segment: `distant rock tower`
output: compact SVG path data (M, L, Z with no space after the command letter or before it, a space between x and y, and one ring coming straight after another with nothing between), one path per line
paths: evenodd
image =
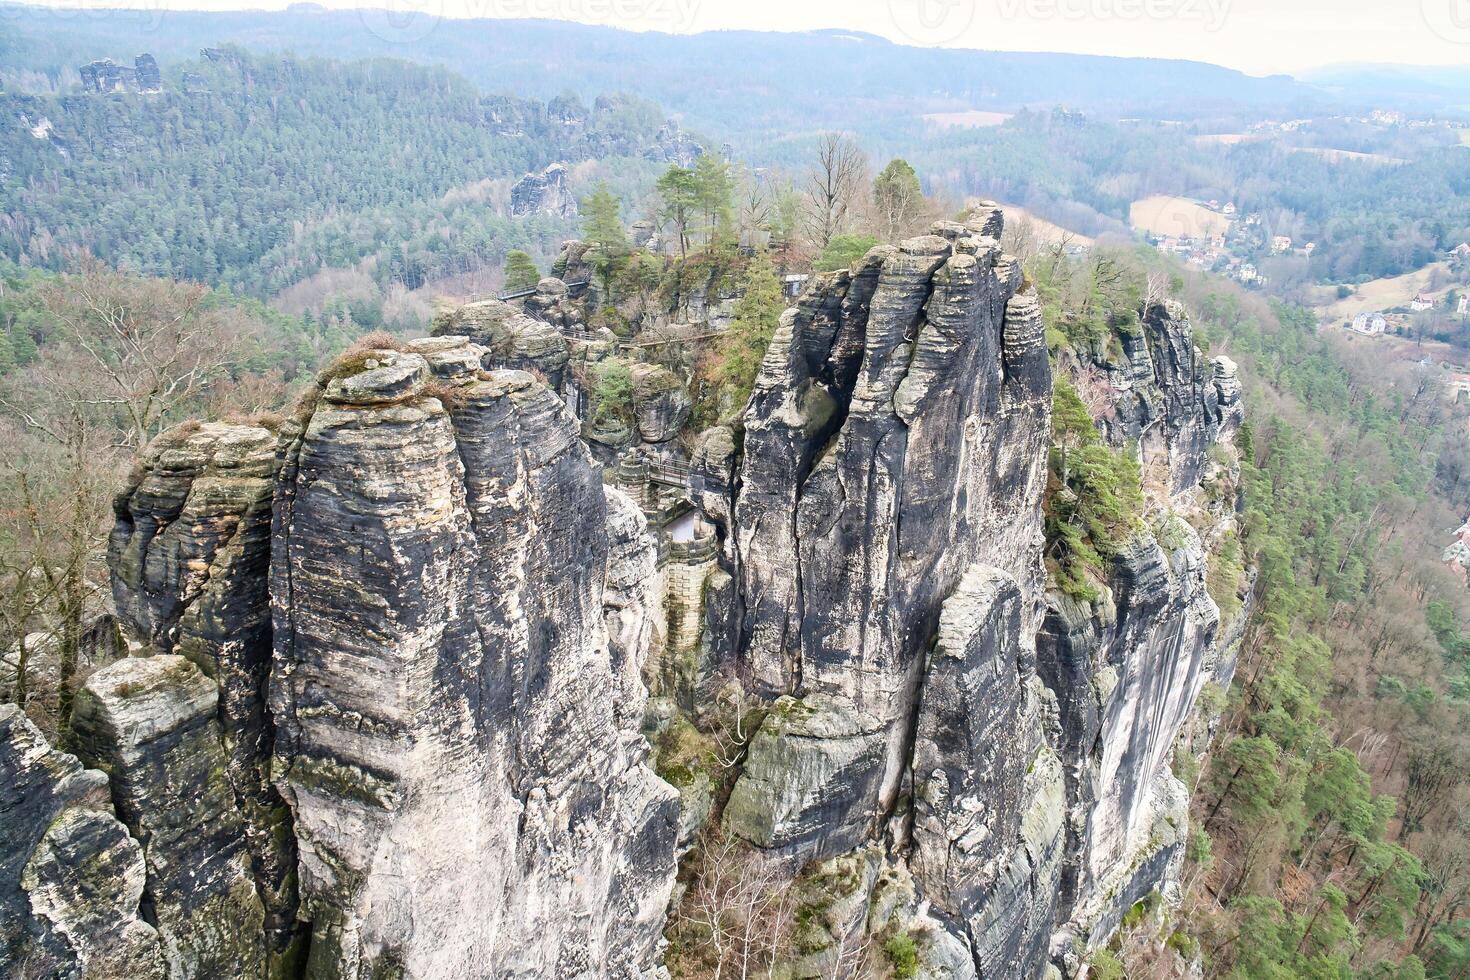
M539 174L529 173L514 185L511 192L511 214L515 217L537 214L546 214L568 219L576 217L578 213L577 204L567 185L567 167L561 163L552 163Z

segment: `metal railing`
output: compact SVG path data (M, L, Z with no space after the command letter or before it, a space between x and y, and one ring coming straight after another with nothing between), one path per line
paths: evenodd
M680 487L688 487L690 474L690 468L686 465L659 460L649 460L649 475L651 480L666 485Z
M533 287L528 289L496 295L497 299L503 301L525 298L537 293L537 287ZM565 284L569 291L586 287L590 282L586 280L581 281L567 282Z

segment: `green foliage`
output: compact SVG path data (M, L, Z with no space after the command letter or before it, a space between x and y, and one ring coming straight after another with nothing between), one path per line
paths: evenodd
M469 82L445 70L391 61L336 63L312 58L254 56L231 48L224 60L191 62L170 70L163 94L70 98L0 95L9 115L51 119L68 153L18 127L7 127L0 138L9 176L0 186L0 210L8 216L0 235L0 254L58 268L71 248L83 248L105 261L146 273L237 284L263 296L329 265L346 265L390 242L381 271L416 289L446 253L501 258L507 246L495 240L516 223L493 214L476 195L449 192L489 176L518 174L577 150L538 103L481 96ZM653 134L640 122L612 111L579 110L613 146L633 144ZM208 93L184 92L174 72L185 68L202 78ZM429 215L457 211L467 198L479 208L452 222L432 221ZM508 121L504 126L484 125L492 111Z
M686 256L689 248L692 223L697 215L701 202L699 182L693 170L672 165L658 180L656 186L660 201L660 217L666 222L672 224L678 237L681 258Z
M541 276L532 257L527 253L518 249L513 249L507 252L504 267L504 289L508 292L515 292L535 288Z
M704 371L712 388L704 397L701 413L708 421L714 421L723 411L743 409L749 398L765 354L785 307L781 284L768 257L762 254L753 258L747 267L741 281L744 293L736 304L733 321L728 331L720 337Z
M581 204L584 238L601 246L606 252L613 253L625 252L628 248L628 241L620 214L621 204L605 183L599 183Z
M1089 959L1090 968L1088 974L1090 980L1126 980L1126 971L1122 962L1117 955L1107 949L1095 950Z
M1185 856L1191 863L1207 869L1213 861L1212 842L1208 834L1201 828L1191 828Z
M1121 928L1125 931L1131 931L1143 923L1158 907L1160 903L1160 896L1156 891L1151 893L1133 904L1124 914L1121 921Z
M702 223L701 231L707 244L712 244L721 239L729 239L731 231L732 201L735 182L730 164L720 156L707 152L698 158L692 172L696 203L701 213Z
M1103 442L1086 407L1068 379L1059 375L1054 380L1053 399L1052 446L1049 456L1050 483L1045 518L1047 563L1055 584L1066 593L1089 602L1097 597L1095 582L1106 579L1106 560L1119 553L1142 527L1143 502L1140 467L1133 449L1114 450Z
M1434 929L1432 945L1425 964L1427 976L1433 980L1461 980L1470 974L1470 918L1460 918L1447 925Z
M878 244L877 238L871 235L853 234L835 234L813 265L814 271L825 272L848 268L860 259L872 248Z
M884 951L889 961L894 977L906 980L917 976L919 967L918 947L914 939L908 932L900 932L891 937L884 945Z
M919 179L913 167L905 160L898 157L886 165L875 179L873 189L873 206L884 238L891 240L906 233L923 212L924 201Z
M1237 537L1232 533L1227 533L1222 538L1215 550L1210 554L1206 588L1220 610L1222 620L1227 622L1234 618L1243 605L1238 592L1245 572L1243 555Z
M595 365L592 395L594 403L593 420L595 424L606 424L619 421L626 422L631 421L633 409L633 389L629 362L619 358L610 358Z

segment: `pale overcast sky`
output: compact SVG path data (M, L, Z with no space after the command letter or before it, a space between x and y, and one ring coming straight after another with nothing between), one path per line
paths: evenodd
M546 17L643 30L683 33L723 29L792 30L843 28L875 33L903 43L1009 50L1060 51L1130 56L1179 57L1223 64L1257 74L1292 72L1336 62L1361 61L1448 65L1470 65L1470 0L321 0L330 7L373 7L424 12L437 17ZM288 6L288 0L48 0L62 6L141 6L153 9L231 9Z

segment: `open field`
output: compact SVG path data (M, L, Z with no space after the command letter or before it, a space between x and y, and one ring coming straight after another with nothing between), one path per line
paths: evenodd
M1408 160L1379 154L1365 153L1336 149L1301 147L1295 147L1292 152L1306 153L1317 156L1334 163L1349 161L1363 162L1386 166L1395 166L1407 164Z
M1442 261L1404 275L1373 280L1354 287L1354 295L1338 301L1333 287L1320 287L1313 298L1313 307L1326 322L1338 326L1342 320L1349 320L1359 313L1380 311L1408 304L1417 293L1427 290L1432 273L1437 270L1447 272L1449 267ZM1444 288L1431 293L1444 293Z
M1054 224L1018 206L1001 203L1005 213L1007 230L1017 230L1027 223L1037 241L1046 244L1055 244L1065 241L1075 245L1090 246L1094 243L1094 239Z
M1447 365L1453 370L1460 371L1467 370L1470 353L1461 348L1437 341L1416 341L1409 338L1390 334L1373 337L1362 336L1351 331L1342 329L1340 323L1324 322L1321 328L1324 332L1335 327L1338 342L1347 345L1364 345L1372 349L1375 356L1382 359L1385 364L1391 361L1408 362L1419 362L1427 358L1436 364Z
M1254 134L1240 133L1232 134L1213 134L1199 135L1192 138L1196 143L1202 145L1233 145L1241 143L1258 141L1262 138Z
M1463 129L1457 131L1462 146L1470 147L1470 129Z
M998 126L1012 118L1013 114L1000 112L976 110L934 113L923 115L924 120L931 125L941 129L960 128L982 128Z
M1194 201L1184 198L1164 196L1155 196L1133 202L1130 209L1130 224L1136 229L1146 231L1159 236L1202 238L1226 234L1230 225L1230 219Z

